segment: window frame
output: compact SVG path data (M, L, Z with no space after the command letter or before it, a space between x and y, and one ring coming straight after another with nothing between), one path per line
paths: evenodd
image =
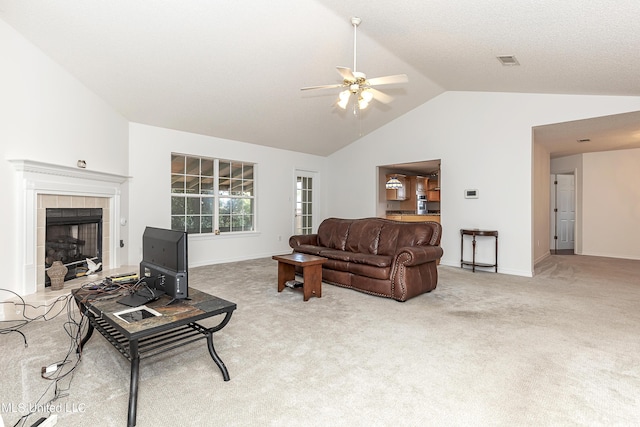
M191 236L213 236L249 234L254 234L258 232L257 221L257 164L252 162L233 160L175 152L171 152L171 166L170 175L171 179L170 194L171 208L170 213L171 221L171 229L178 229L174 225L174 218L179 217L184 218L182 231L186 230ZM229 214L229 222L230 230L221 230L221 216L227 216L226 212L221 213L221 199L230 199L230 204L235 200L249 200L250 209L248 213L242 213L235 215L232 210ZM251 195L243 194L232 194L231 190L228 194L222 194L220 181L225 178L237 180L243 189L246 182L251 186ZM213 204L211 231L202 231L202 218L208 214L203 215L203 198L211 198ZM202 160L213 161L213 186L204 193L201 185L204 179L211 175L202 175ZM250 229L233 230L233 218L239 216L251 216ZM200 198L200 210L198 214L189 215L187 200ZM244 173L240 178L231 176L238 165L244 170L245 166L251 166L251 179L244 178ZM190 216L199 216L198 232L190 230L186 220ZM189 178L198 177L198 193L191 193L187 192ZM175 156L185 157L185 164L180 172L174 172L173 168ZM174 197L182 197L184 209L182 214L174 214ZM188 159L198 159L198 174L191 174L187 168ZM175 176L181 176L184 184L182 192L174 192ZM220 163L229 164L229 176L220 177ZM244 221L241 221L241 227L245 228Z

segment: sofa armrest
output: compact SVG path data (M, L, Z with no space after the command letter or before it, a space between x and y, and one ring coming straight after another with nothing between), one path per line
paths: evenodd
M406 266L413 266L422 264L427 262L436 261L443 256L443 249L439 246L413 246L409 247L404 247L400 249L396 255L396 258L404 254L410 255L408 261L403 263Z
M301 245L310 245L317 246L317 234L310 234L306 235L294 235L290 237L289 242L290 247L294 249Z

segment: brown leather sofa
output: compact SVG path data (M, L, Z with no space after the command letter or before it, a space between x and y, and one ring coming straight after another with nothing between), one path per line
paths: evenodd
M435 289L437 282L437 263L444 253L440 245L441 225L436 222L402 222L378 218L350 219L328 218L320 224L317 234L295 235L288 240L294 252L310 254L324 257L329 259L323 264L322 281L372 294L404 301Z

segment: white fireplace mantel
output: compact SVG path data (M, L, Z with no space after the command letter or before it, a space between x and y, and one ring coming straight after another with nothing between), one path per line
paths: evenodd
M40 194L64 195L108 198L110 211L114 218L121 218L120 196L122 184L126 182L129 177L120 175L29 160L9 160L18 174L16 193L17 193L17 238L18 260L19 266L17 280L23 287L17 291L22 295L28 295L36 292L38 284L37 273L37 199ZM119 240L119 228L114 226L110 230L109 240L111 256L110 265L104 267L114 268L119 266L118 253L116 244Z

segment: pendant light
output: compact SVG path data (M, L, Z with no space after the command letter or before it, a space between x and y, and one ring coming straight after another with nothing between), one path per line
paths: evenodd
M386 183L386 189L388 189L395 190L403 187L403 184L398 180L396 176L392 176Z

